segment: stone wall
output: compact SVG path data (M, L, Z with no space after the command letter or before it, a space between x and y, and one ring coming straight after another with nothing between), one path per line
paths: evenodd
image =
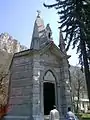
M69 89L69 87L67 87L66 81L69 81L69 79L68 66L67 59L63 60L63 59L57 57L49 51L47 51L47 52L41 55L40 59L41 73L40 71L41 79L40 77L41 83L41 96L43 96L43 81L44 83L43 77L48 70L51 70L54 75L56 79L55 83L56 85L56 104L58 109L60 113L60 119L63 120L66 114L68 105L71 105L70 93L67 92L67 89ZM43 104L43 97L41 97L41 104L42 108L41 108L43 112L44 107Z
M9 104L10 110L8 110L8 115L5 117L10 119L16 118L13 120L28 120L26 119L33 120L44 120L44 110L43 91L43 86L45 73L48 71L51 71L55 78L55 99L56 105L59 111L60 115L60 120L64 120L65 118L63 117L65 117L68 105L70 105L70 94L66 91L70 89L69 88L66 83L66 81L69 81L68 66L67 60L57 56L54 54L49 50L42 53L33 53L32 55L28 54L22 56L17 56L19 55L14 56L10 70L11 71L10 80L10 99ZM53 80L51 81L50 79L50 82L53 82ZM21 53L19 54L21 55Z
M17 117L17 119L22 118L24 119L26 117L27 119L29 115L30 117L30 114L32 114L32 87L33 87L32 82L32 57L30 56L23 56L19 57L14 57L12 63L10 70L11 71L10 76L10 88L9 99L10 97L9 102L9 108L11 109L8 109L8 117L12 116L11 117L11 119L14 119L12 118Z

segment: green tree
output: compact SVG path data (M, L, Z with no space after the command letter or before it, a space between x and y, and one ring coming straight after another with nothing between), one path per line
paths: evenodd
M7 104L8 91L9 79L9 69L13 55L14 54L10 54L6 52L2 51L0 51L0 105L3 106Z
M59 20L60 26L59 28L62 29L63 32L65 32L65 39L64 39L66 42L67 43L66 50L68 50L72 42L73 48L73 50L76 46L77 48L77 53L79 53L79 61L83 69L83 65L84 67L86 80L88 92L89 98L90 100L90 92L89 88L90 84L90 76L88 60L89 60L88 57L87 53L90 49L90 14L89 16L90 12L89 13L90 9L90 1L88 0L56 0L56 3L51 5L46 5L44 2L44 6L50 8L55 7L58 12L58 13L60 17L60 22Z
M72 99L74 107L74 110L75 108L76 112L79 112L79 109L80 99L83 98L82 96L84 92L85 94L86 92L85 97L86 95L85 100L87 97L87 92L85 79L84 74L83 74L78 66L73 67L72 65L70 69L71 77L71 81L72 95ZM75 99L76 97L76 101Z
M0 107L5 105L7 102L8 90L9 78L9 74L4 71L3 71L1 72L0 73Z

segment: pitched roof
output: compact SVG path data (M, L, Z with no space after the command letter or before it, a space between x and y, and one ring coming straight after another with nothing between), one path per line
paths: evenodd
M51 41L47 43L46 43L44 47L43 48L38 50L36 49L30 49L16 53L15 52L14 57L18 57L31 54L40 54L40 55L45 53L45 52L49 50L47 49L50 49L52 53L61 58L67 58L67 60L70 56L61 51L54 43L55 42Z

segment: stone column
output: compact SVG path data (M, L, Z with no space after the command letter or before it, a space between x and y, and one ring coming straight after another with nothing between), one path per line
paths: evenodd
M62 95L63 99L62 97L63 102L62 100L63 112L65 113L63 113L65 117L67 110L68 107L72 107L71 100L71 95L70 88L71 90L70 86L69 73L68 61L65 57L63 60L62 76L62 92L63 90Z
M58 111L59 109L60 120L63 120L62 109L61 105L62 106L61 94L60 96L61 93L60 92L61 87L60 89L60 84L57 85L58 97Z
M44 103L43 98L44 100L43 95L43 83L44 83L43 79L43 75L44 67L40 66L41 69L40 74L40 99L41 103L40 106L41 112L42 120L44 120Z
M40 99L40 65L39 60L40 62L39 55L34 55L33 62L33 91L32 104L32 111L33 115L31 116L33 116L33 120L43 120L42 117L40 107L41 102Z

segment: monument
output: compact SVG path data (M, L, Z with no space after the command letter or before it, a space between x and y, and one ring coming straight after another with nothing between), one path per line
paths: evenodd
M56 46L53 40L52 36L52 32L49 23L45 28L43 20L40 15L39 11L35 21L33 32L30 49L20 52L14 54L10 68L10 74L9 95L9 100L8 102L10 110L9 108L6 115L3 120L48 120L48 116L51 109L52 109L53 105L56 105L59 111L60 115L60 120L64 120L65 115L67 111L67 107L72 105L71 104L70 88L69 79L69 71L68 58L71 57L67 55L65 49L65 45L62 34L61 30L60 29L59 47Z

